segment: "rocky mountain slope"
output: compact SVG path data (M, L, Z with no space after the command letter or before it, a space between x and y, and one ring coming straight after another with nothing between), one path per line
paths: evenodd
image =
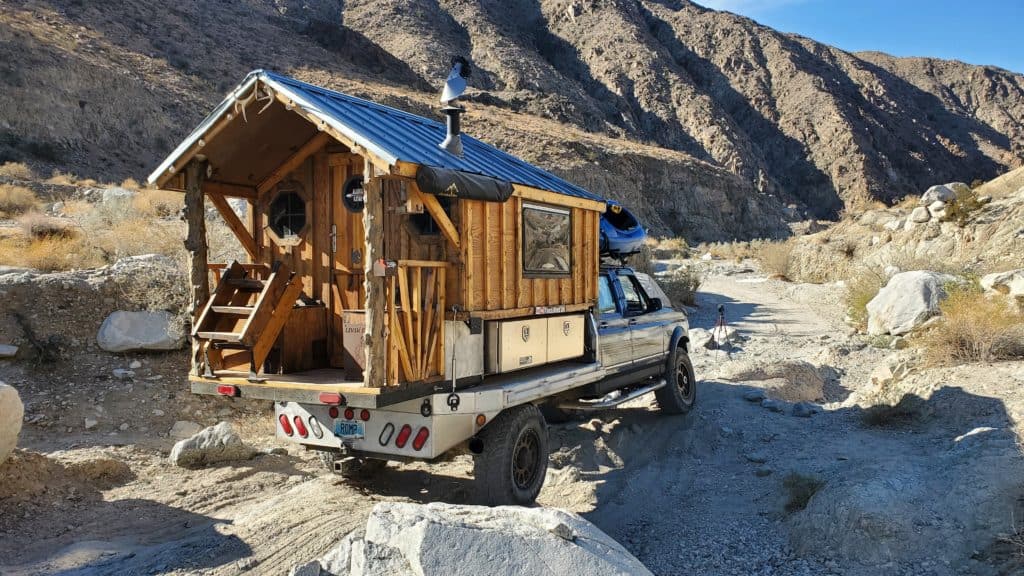
M986 179L1024 163L1024 77L1003 70L928 59L899 59L880 54L852 54L682 0L236 0L168 6L136 0L119 1L117 8L74 0L7 0L0 19L0 160L21 160L107 179L144 175L250 68L270 68L427 115L435 115L436 93L452 54L467 55L474 67L466 130L596 190L634 204L656 232L703 240L784 234L786 218L833 217L842 209L876 200L891 201L940 181Z

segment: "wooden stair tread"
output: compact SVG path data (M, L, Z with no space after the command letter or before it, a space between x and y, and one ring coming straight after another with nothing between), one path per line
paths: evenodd
M216 313L246 316L249 316L255 308L252 306L216 306L211 306L211 310Z
M196 336L203 339L212 340L217 340L233 342L239 341L241 337L241 333L223 332L210 332L203 331L197 332Z
M241 290L257 291L262 291L265 284L262 280L243 278L230 278L226 280L226 284Z

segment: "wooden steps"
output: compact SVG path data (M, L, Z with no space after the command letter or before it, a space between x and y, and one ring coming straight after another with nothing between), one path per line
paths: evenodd
M219 340L227 342L239 342L242 335L241 333L223 332L197 332L196 334L200 339L213 340Z
M229 315L250 316L255 307L252 306L212 306L211 309L214 313Z
M206 374L212 376L216 370L223 368L223 350L231 349L247 351L250 358L250 378L256 378L289 316L302 289L302 281L283 263L277 262L269 270L265 268L249 269L234 261L223 273L215 291L194 326L193 337L204 343ZM249 275L266 274L262 280Z

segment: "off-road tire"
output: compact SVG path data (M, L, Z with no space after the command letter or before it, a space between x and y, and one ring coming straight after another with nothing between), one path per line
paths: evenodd
M548 437L546 425L538 408L530 403L503 411L480 432L479 436L482 441L483 451L474 457L474 477L478 493L483 504L490 505L530 505L535 501L545 480L548 461Z
M574 421L579 419L579 412L574 410L567 410L559 407L553 402L546 402L539 406L540 411L545 421L549 424L560 424Z
M369 458L363 458L352 456L346 456L339 452L329 451L319 451L319 458L329 472L337 474L345 478L363 478L371 476L386 467L387 461ZM335 469L335 462L342 464L339 471Z
M691 409L696 400L696 381L692 364L684 348L677 347L668 360L664 377L667 385L655 391L656 400L661 411L670 414L685 414Z

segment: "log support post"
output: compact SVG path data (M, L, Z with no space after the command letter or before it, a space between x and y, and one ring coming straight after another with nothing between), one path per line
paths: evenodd
M367 160L364 167L365 191L363 218L365 237L364 280L365 284L365 330L363 342L365 350L365 369L364 378L366 386L377 388L385 386L386 362L386 342L385 315L390 304L385 301L384 278L374 275L374 263L384 257L383 248L384 238L383 203L382 182L380 177L374 177L374 166Z
M189 310L190 318L194 327L209 298L207 243L203 186L207 171L207 162L193 159L187 166L185 172L185 186L186 190L183 215L187 226L187 234L184 244L188 254L189 272ZM192 338L191 370L193 375L200 375L202 370L202 345L197 339Z

